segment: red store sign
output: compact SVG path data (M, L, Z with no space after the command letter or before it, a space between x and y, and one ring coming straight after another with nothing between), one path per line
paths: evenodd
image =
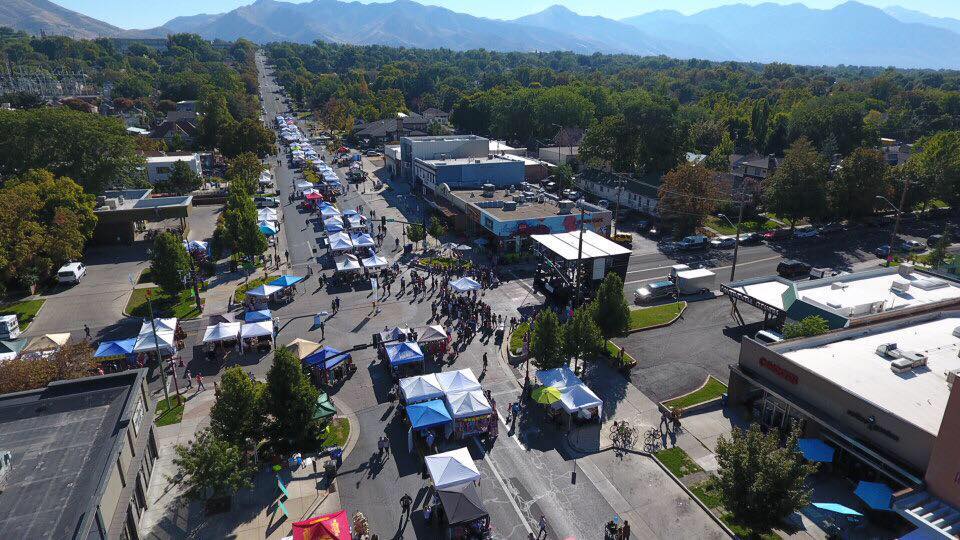
M773 362L768 361L764 356L759 359L759 365L764 368L770 371L780 378L794 385L798 384L798 376L794 373Z

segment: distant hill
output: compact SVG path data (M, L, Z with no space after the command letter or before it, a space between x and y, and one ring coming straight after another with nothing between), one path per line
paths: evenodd
M907 23L916 23L946 29L956 33L960 34L960 20L952 18L931 16L922 12L912 10L899 6L888 6L884 11L898 20Z
M116 36L125 32L120 28L62 7L47 0L0 0L0 25L24 31L36 35L43 33L50 35L62 35L74 38L94 38L104 36Z

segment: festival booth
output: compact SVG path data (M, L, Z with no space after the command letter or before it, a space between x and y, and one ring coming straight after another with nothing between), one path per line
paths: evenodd
M262 208L257 210L257 218L258 222L275 222L279 221L278 217L278 213L276 209L272 208Z
M300 338L295 339L284 347L294 353L297 357L301 361L315 351L321 347L318 343Z
M134 345L134 352L137 356L138 365L145 365L151 360L160 361L156 357L157 349L162 357L172 356L183 346L182 341L185 335L180 327L176 318L168 318L166 319L154 319L152 326L150 320L143 323Z
M318 207L320 211L321 217L325 219L331 217L337 217L341 216L341 212L337 208L331 204L325 202L319 204Z
M274 333L274 325L272 321L258 321L256 322L244 323L241 327L240 336L242 340L244 349L252 349L261 352L270 352L273 343Z
M366 230L367 226L364 218L360 215L355 212L352 215L347 213L351 211L346 211L348 212L344 212L343 217L350 230L355 231L362 230Z
M599 421L602 416L602 412L603 402L597 395L584 384L572 385L561 390L561 398L559 403L570 419L583 422L596 420Z
M342 510L337 512L292 523L292 540L352 540L353 536L346 511Z
M292 301L296 292L296 284L304 280L304 277L289 275L281 275L281 276L267 284L270 286L282 288L275 296L278 300Z
M298 196L302 196L305 191L314 188L314 184L304 181L300 181L295 184L295 188Z
M466 484L479 485L481 476L468 450L464 447L446 452L425 456L426 467L432 482L437 490L449 489L454 486Z
M326 392L320 392L315 407L313 417L314 420L323 421L333 417L337 414L337 410L335 406L329 398Z
M352 232L350 235L351 241L354 246L360 248L368 248L372 249L376 247L376 243L370 235L364 232Z
M385 349L391 370L391 374L396 378L422 373L424 369L424 356L420 348L416 343L406 342L395 343L387 344Z
M354 249L350 236L344 232L336 232L328 236L328 247L330 252L340 253Z
M463 392L446 394L445 400L454 420L453 436L457 438L464 438L473 435L480 435L484 437L496 437L498 432L498 418L494 407L481 390L472 390Z
M328 346L324 346L315 350L302 359L302 363L310 370L315 383L319 386L336 384L347 378L356 371L356 367L353 363L352 355Z
M361 270L361 265L357 257L351 254L347 254L335 258L335 265L337 273L352 273Z
M244 312L243 317L243 323L250 323L264 321L272 321L272 313L268 308L263 310L255 311L250 311Z
M208 358L212 360L218 355L222 358L226 356L230 351L238 346L240 339L242 324L239 322L222 322L215 325L207 326L202 341Z
M264 236L269 237L275 236L279 230L275 221L258 221L258 229Z
M481 386L477 378L470 368L467 368L458 370L442 372L436 374L439 385L444 394L451 394L481 390Z
M245 294L245 306L248 311L257 311L265 309L269 306L269 302L274 299L275 295L284 289L281 287L265 284L249 290Z
M443 529L441 538L445 540L487 539L491 537L492 532L489 514L483 505L478 488L472 483L464 483L437 490L437 494L440 502L438 517Z
M434 399L411 404L406 406L406 414L411 426L409 436L418 435L417 444L421 446L421 450L428 450L429 445L425 443L429 432L435 430L448 431L453 421L452 417L443 401L439 399Z
M384 330L373 335L373 342L377 347L378 357L382 360L387 360L387 356L386 345L390 343L410 341L413 336L410 327L396 327L389 331L385 325Z
M408 405L425 401L442 399L444 395L435 374L428 374L404 378L399 381L399 386L403 403Z
M93 356L100 364L101 369L106 373L118 372L137 367L135 359L133 355L136 337L122 340L103 341L98 346Z
M574 422L580 422L601 421L603 404L601 399L588 387L568 367L564 366L556 369L536 371L536 377L543 387L534 391L535 400L549 406L547 412L550 417L556 420L560 420L559 416L563 410L566 414L566 422L567 426ZM549 393L543 390L550 389Z
M385 267L389 266L389 261L375 252L372 252L372 255L368 257L361 260L361 264L368 270L378 270Z
M325 233L329 236L335 233L343 232L345 229L342 219L338 216L332 216L323 220L324 228Z
M27 341L23 339L9 341L5 340L0 340L0 362L14 359L18 357L27 344Z
M45 357L50 355L58 350L69 341L70 333L53 333L36 337L30 340L20 353L26 357Z
M480 290L482 287L480 283L473 279L468 277L462 277L449 283L450 288L455 292L460 293L465 293Z
M441 355L445 353L448 347L450 340L449 336L442 326L438 325L430 325L418 329L417 334L417 342L427 355Z
M551 386L559 389L583 383L580 379L569 367L565 366L548 370L538 370L535 375L537 380L544 386Z

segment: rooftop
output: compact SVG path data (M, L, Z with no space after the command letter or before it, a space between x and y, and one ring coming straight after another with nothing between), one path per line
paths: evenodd
M0 449L11 452L12 464L0 493L0 538L86 538L95 521L96 506L100 503L102 490L108 480L104 475L116 457L118 437L124 436L124 422L132 415L138 388L146 370L135 370L116 374L54 383L42 389L0 396Z
M481 157L450 158L444 159L424 159L418 158L416 161L422 162L434 168L438 167L458 165L468 165L478 163L509 163L517 160L508 157L499 155L491 158L487 156Z
M582 247L580 243L580 231L575 231L557 234L539 235L530 235L533 240L566 260L576 260L579 254L581 259L588 259L619 255L630 254L631 250L619 245L604 237L587 229L583 234Z
M955 333L960 326L960 312L939 313L829 333L818 337L789 341L769 347L798 366L828 380L876 407L886 411L932 434L937 435L949 396L950 389L947 383L946 372L960 369L960 340ZM880 345L895 343L899 350L925 354L928 366L897 374L890 369L891 360L877 355L876 350Z
M535 219L558 215L570 215L574 220L579 214L579 209L569 200L570 210L563 212L556 196L541 193L530 190L525 191L493 190L485 192L481 190L459 190L451 192L451 195L487 214L498 221L507 221ZM585 209L588 216L596 213L609 212L609 210L584 202ZM525 202L516 202L521 196Z
M109 190L104 192L104 201L98 201L98 206L94 211L99 212L112 212L126 210L180 206L189 206L192 202L192 196L149 197L153 189L126 189L122 190Z
M794 282L778 276L761 277L731 283L729 287L777 309L786 310L793 294L784 294L793 289L796 298L828 311L847 318L853 318L926 305L951 300L960 300L960 283L920 271L907 266L896 268L883 268L823 279Z
M153 156L144 158L148 164L173 163L180 161L189 161L198 158L197 154L183 154L179 155L173 155Z
M403 137L404 139L408 139L412 142L429 142L452 141L456 141L485 140L485 138L477 135L469 134L461 134L459 135L445 135L427 136L407 137Z

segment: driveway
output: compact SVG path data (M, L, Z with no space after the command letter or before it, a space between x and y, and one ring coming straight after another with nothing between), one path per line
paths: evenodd
M46 301L35 319L28 328L27 334L32 336L52 332L81 331L86 323L90 328L108 326L123 318L122 312L132 290L129 280L131 275L136 280L141 272L150 266L146 256L147 244L139 243L132 246L98 246L89 248L83 261L87 268L87 273L79 284L68 286L58 285L46 291L44 295Z

